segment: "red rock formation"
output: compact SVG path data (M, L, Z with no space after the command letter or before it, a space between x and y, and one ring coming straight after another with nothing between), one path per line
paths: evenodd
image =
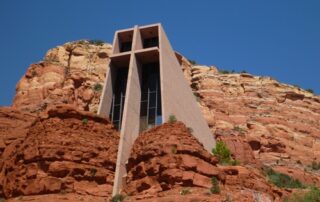
M72 104L81 110L96 112L98 108L101 93L107 65L109 61L109 57L111 50L110 44L94 45L87 41L78 41L65 44L49 50L45 56L44 61L37 64L32 64L16 86L16 95L14 99L13 106L28 112L40 112L45 110L48 105L65 103L66 104Z
M66 105L60 105L51 107L33 122L24 138L18 139L6 147L2 155L3 164L1 168L0 183L2 187L4 196L8 198L19 196L38 195L53 193L69 193L99 197L105 198L110 196L114 177L116 157L118 147L119 135L107 120L91 113L78 111L73 107Z
M183 123L178 122L173 124L167 123L158 127L149 130L141 134L135 142L127 167L128 174L126 180L126 185L124 192L128 194L130 200L145 199L141 201L220 201L226 199L227 197L236 199L240 201L255 201L255 197L268 200L280 200L282 193L267 182L265 178L257 169L240 166L217 166L217 159L213 156L203 149L202 145L190 134ZM212 187L211 178L216 177L219 181L221 189L221 193L217 195L210 195L208 190ZM179 192L187 187L191 193L189 196L182 196Z

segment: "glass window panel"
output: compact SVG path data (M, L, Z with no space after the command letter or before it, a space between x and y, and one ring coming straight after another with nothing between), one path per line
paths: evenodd
M162 124L162 116L157 116L156 119L156 125L158 125Z
M145 102L141 102L140 116L146 116L147 114L147 109L148 111L147 107L147 103L148 104L146 100Z
M157 109L153 108L150 108L149 111L148 123L150 124L154 124L155 122L155 116L156 118L155 114L155 110Z
M113 120L118 120L120 116L119 117L120 113L120 106L116 106L115 105L114 110Z
M149 107L156 107L156 93L150 93L149 98Z

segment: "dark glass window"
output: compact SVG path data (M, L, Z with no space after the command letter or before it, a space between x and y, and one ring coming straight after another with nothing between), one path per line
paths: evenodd
M142 70L141 100L140 117L140 131L142 131L160 124L162 123L161 108L161 99L160 82L159 63L152 63L150 64L143 65Z
M117 68L115 84L114 86L113 93L112 102L110 112L110 119L113 123L114 125L117 129L121 129L122 118L124 105L126 88L127 78L128 72L128 68Z
M122 42L120 46L120 52L122 52L131 51L132 45L132 41L128 42Z
M156 47L160 44L159 43L158 37L154 37L150 38L147 38L143 40L143 48Z

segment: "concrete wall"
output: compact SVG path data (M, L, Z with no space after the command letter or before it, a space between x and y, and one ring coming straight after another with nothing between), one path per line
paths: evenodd
M141 84L141 65L139 61L147 62L151 59L159 59L160 67L161 97L163 122L166 122L171 114L175 115L178 120L183 122L189 127L193 128L193 134L203 145L210 152L216 143L202 114L190 87L185 79L180 65L160 24L153 25L139 27L135 26L133 30L133 39L131 52L119 53L119 33L126 32L133 29L123 30L116 32L113 46L113 54L111 57L111 62L107 70L105 83L98 112L101 115L109 115L109 111L111 106L112 90L113 81L115 78L115 73L113 72L112 61L121 63L123 55L130 56L128 76L122 122L120 134L120 139L117 157L116 170L113 189L113 195L118 194L123 185L126 172L125 166L130 155L133 144L139 134L140 118ZM140 29L148 30L148 34L152 30L159 35L159 47L154 47L146 49L142 49L142 36Z
M169 42L164 31L160 24L159 29L159 35L160 39L159 43L160 47L160 72L161 88L162 108L162 112L163 120L166 122L171 114L175 116L178 120L184 122L187 126L193 128L193 134L205 148L207 150L210 152L215 145L215 141L206 121L205 120L199 107L195 97L183 74L181 67Z

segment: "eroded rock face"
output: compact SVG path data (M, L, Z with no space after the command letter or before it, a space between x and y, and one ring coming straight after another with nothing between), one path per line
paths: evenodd
M310 169L309 166L313 161L320 162L320 97L297 87L281 83L269 77L254 76L247 73L220 74L214 67L197 66L193 66L185 61L184 65L185 73L189 73L191 84L195 94L198 98L198 102L207 121L215 137L221 137L228 145L231 149L234 156L244 163L247 163L250 158L245 157L243 152L248 150L246 156L251 156L248 146L249 144L256 160L268 166L284 166L294 168L299 167L299 169L309 174L319 177L319 173ZM300 162L299 166L296 162Z
M69 105L50 106L47 111L39 116L30 127L24 138L20 138L6 147L2 155L3 164L1 168L0 183L2 187L4 196L7 198L18 196L39 195L53 193L71 193L106 198L110 196L114 179L115 165L119 138L119 134L108 120L88 112L82 112Z
M14 106L24 111L33 112L40 112L45 110L48 105L61 103L72 104L79 109L93 112L97 111L106 71L109 61L109 56L111 53L111 44L94 45L87 41L77 41L68 43L49 50L45 56L43 61L39 63L30 65L24 77L18 82L16 89L16 95L13 102Z
M230 197L239 200L255 201L257 195L262 198L270 201L279 200L283 197L282 193L267 182L265 178L257 169L238 166L217 166L217 159L213 156L203 149L203 147L188 131L183 123L178 122L176 123L167 123L142 133L135 142L127 167L128 174L126 178L126 184L124 192L128 194L131 200L144 199L141 201L175 201L179 200L194 201L220 201ZM213 196L208 195L209 190L212 186L211 177L216 177L219 181L221 193ZM180 191L187 187L191 193L189 196L181 196ZM152 200L146 199L151 197ZM244 192L239 190L246 190Z

